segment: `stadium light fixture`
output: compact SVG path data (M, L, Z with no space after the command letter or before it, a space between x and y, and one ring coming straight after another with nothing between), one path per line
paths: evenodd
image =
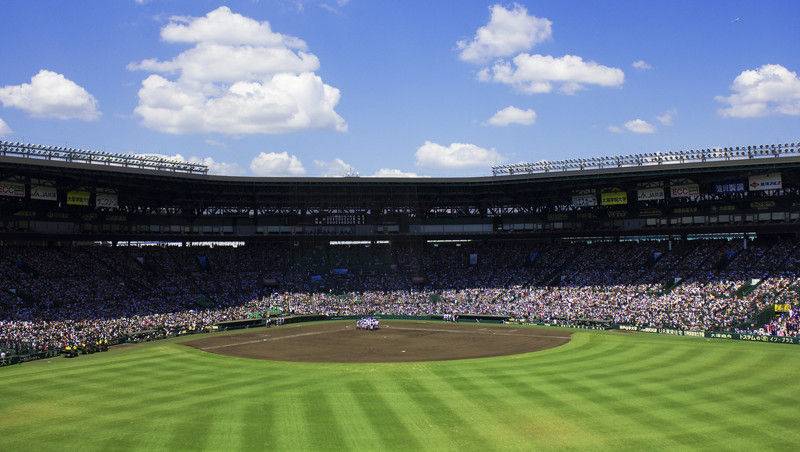
M663 162L678 161L682 163L703 162L709 159L717 160L746 159L758 158L772 155L776 157L800 153L800 143L795 142L781 144L722 147L673 151L660 151L653 153L636 154L621 156L604 156L578 159L574 158L557 161L542 161L534 163L524 163L492 166L492 174L496 176L512 174L531 174L549 171L553 169L560 169L564 171L571 169L585 170L595 168L602 168L615 163L617 167L632 166L661 165Z
M208 174L208 166L197 163L175 161L168 159L155 159L143 156L135 156L124 154L117 154L104 151L90 151L60 146L49 146L0 141L0 151L4 154L32 158L45 158L49 160L60 160L70 162L85 162L91 164L105 163L107 165L114 162L121 163L124 167L132 166L146 169L163 170L170 170L174 172L180 172Z

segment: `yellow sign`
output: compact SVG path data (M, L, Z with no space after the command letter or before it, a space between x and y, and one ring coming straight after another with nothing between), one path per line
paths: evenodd
M775 304L774 309L775 313L788 313L790 310L791 306L788 304Z
M607 206L610 205L623 205L627 204L627 192L619 190L601 192L601 205Z
M67 205L89 206L90 192L81 190L71 190L67 192Z

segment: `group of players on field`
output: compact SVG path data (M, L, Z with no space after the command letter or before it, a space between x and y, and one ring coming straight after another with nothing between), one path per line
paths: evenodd
M379 329L379 320L375 318L369 317L359 319L356 323L356 328L359 329L371 330L375 330Z

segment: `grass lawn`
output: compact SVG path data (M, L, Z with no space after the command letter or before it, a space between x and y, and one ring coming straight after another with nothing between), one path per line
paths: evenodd
M578 330L569 344L542 352L503 357L456 361L388 364L324 364L260 361L206 353L178 344L196 337L172 339L129 347L70 360L61 358L0 368L0 450L190 450L423 449L452 450L631 449L795 450L800 440L800 346Z

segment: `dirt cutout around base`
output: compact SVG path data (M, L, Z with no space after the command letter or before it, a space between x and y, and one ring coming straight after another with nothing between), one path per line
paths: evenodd
M232 335L211 337L182 343L207 352L231 356L282 361L356 363L436 361L501 356L539 351L569 343L571 332L565 331L525 328L513 328L478 324L450 323L432 323L401 321L381 321L381 328L373 331L357 330L354 322L321 322L292 327L275 327L253 332Z

